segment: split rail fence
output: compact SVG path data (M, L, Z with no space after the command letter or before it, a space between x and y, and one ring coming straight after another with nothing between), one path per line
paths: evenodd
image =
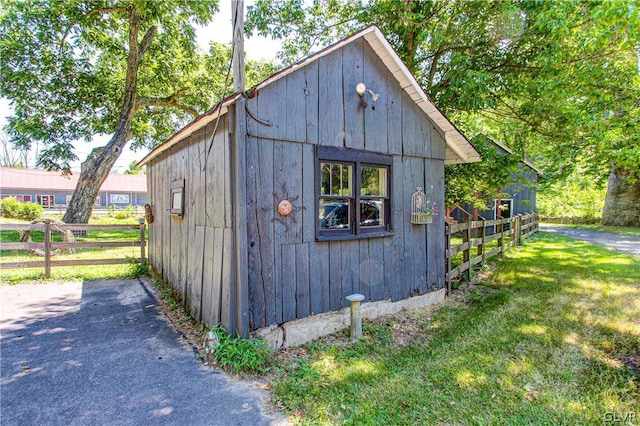
M0 250L40 250L43 255L43 260L35 261L1 262L0 268L44 268L46 278L50 277L52 267L121 264L129 263L131 259L126 257L102 259L97 258L86 259L56 260L52 259L56 250L72 250L78 248L92 248L97 249L131 247L140 247L140 262L144 262L146 258L146 226L144 222L139 225L99 225L77 224L61 224L47 222L35 224L6 224L0 225L0 231L44 231L44 242L8 242L0 241ZM131 240L107 241L90 241L56 242L52 240L52 233L70 231L76 234L88 231L130 231L139 229L139 236Z
M129 258L52 260L54 249L97 248L140 247L140 262L146 261L146 225L100 225L44 223L40 224L8 224L0 226L1 231L44 231L44 242L0 242L0 250L42 250L44 259L39 261L0 262L0 268L33 268L44 267L46 277L50 277L51 267L117 264L130 263ZM533 214L495 220L470 221L454 224L445 223L445 244L446 278L447 290L451 292L451 281L463 274L467 280L472 267L498 254L502 256L506 249L515 245L520 245L521 241L539 230L539 215ZM94 241L54 242L51 235L55 228L61 231L108 231L139 230L139 239L124 241ZM452 259L462 252L462 262L453 268ZM461 235L462 243L454 244L454 236ZM488 228L496 232L492 234L488 233Z
M505 219L471 221L455 224L445 222L446 266L446 277L447 291L451 293L451 281L462 275L468 280L470 276L470 272L472 267L498 254L502 257L505 250L514 245L520 245L522 240L530 236L539 230L539 215L535 213L527 215L520 215ZM462 252L462 263L452 268L452 259ZM459 244L453 244L454 235L460 234L463 241ZM493 233L486 232L489 230L493 231Z

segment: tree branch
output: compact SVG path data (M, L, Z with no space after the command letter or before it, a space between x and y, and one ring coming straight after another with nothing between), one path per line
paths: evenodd
M309 47L303 54L301 58L305 57L309 55L313 49L317 41L331 29L345 24L358 19L354 17L355 18L351 18L325 26L321 30L310 36L313 37L312 41L310 42ZM300 25L299 27L294 27L298 33L302 33ZM299 60L300 58L296 59Z
M90 11L81 17L83 18L87 18L97 13L111 13L125 10L124 8L118 7L113 7L111 8L98 8ZM80 23L80 19L78 19L69 24L62 37L60 41L60 46L58 56L62 50L64 46L65 41L72 29L72 28Z
M179 100L182 95L190 89L186 87L181 89L180 89L173 94L169 96L161 98L149 97L139 97L136 102L136 109L152 106L173 107L186 112L196 117L199 115L198 111L194 108L180 103Z
M549 138L553 140L558 139L558 134L546 132L540 129L540 124L533 122L521 114L512 106L504 100L497 97L498 102L502 103L511 114L512 115L502 114L500 113L498 108L493 108L493 113L498 116L514 118L524 123L534 132L545 137Z
M429 72L429 75L427 85L427 91L430 93L433 86L433 83L435 76L438 64L443 52L439 51L434 54Z
M143 39L140 44L138 50L138 60L139 62L148 49L154 36L157 31L157 26L152 26L146 33L143 38Z

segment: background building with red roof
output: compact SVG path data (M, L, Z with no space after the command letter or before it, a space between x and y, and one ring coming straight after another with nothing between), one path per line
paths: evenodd
M71 175L65 177L59 172L53 172L37 169L11 168L1 167L0 172L0 198L14 197L21 202L31 202L39 204L45 207L63 207L68 205L78 180L79 172L75 172ZM117 207L136 206L142 206L147 203L147 184L146 175L110 174L100 188L94 205L106 207L113 205Z

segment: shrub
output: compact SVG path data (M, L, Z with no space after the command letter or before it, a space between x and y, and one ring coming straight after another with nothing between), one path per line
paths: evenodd
M18 218L20 214L21 204L16 198L12 197L8 197L0 200L0 212L3 217L12 218Z
M126 211L120 211L115 214L115 218L120 220L125 219L126 219L129 217Z
M132 205L128 205L125 209L125 211L127 215L127 217L132 217L135 215L136 211L136 210Z
M44 209L41 205L34 203L25 203L21 205L19 213L19 218L28 221L32 221L38 218L43 215Z

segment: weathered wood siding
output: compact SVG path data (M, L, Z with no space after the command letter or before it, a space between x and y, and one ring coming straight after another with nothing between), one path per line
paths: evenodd
M525 165L520 165L520 173L518 177L518 182L512 184L505 188L505 192L512 195L513 201L513 215L526 214L536 212L537 174Z
M402 90L366 42L360 39L299 69L262 89L257 96L245 101L252 115L271 124L266 126L247 116L247 228L250 328L254 329L348 306L344 297L354 292L363 293L369 301L388 299L398 300L444 287L444 223L442 214L436 216L432 224L415 226L410 223L410 199L417 186L424 187L432 200L443 208L445 142L428 118ZM393 154L392 185L392 237L320 242L315 240L316 213L315 184L315 145L339 146ZM368 96L369 107L363 110L354 88L361 82L380 96L374 108ZM291 201L296 211L284 219L277 214L277 202L285 197Z
M153 160L147 166L149 194L155 221L149 225L149 260L154 271L173 287L194 318L208 325L223 324L232 331L234 324L234 310L232 304L234 270L232 213L231 204L231 180L229 123L228 116L224 114L220 121L214 138L215 121L190 136ZM185 201L184 216L169 215L170 189L171 183L180 179L185 179L184 197Z

